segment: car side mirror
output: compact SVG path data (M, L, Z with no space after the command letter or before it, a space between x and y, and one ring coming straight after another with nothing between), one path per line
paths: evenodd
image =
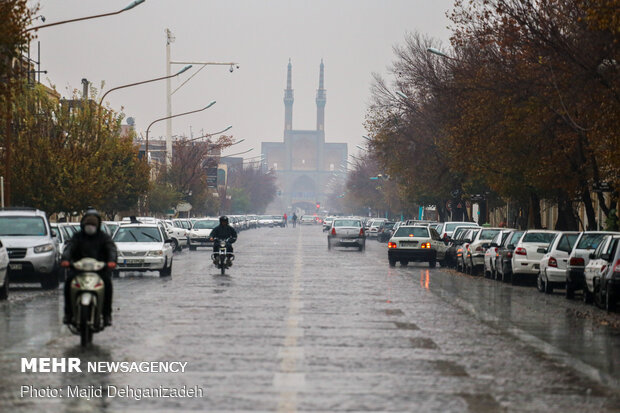
M589 256L590 259L594 259L595 258L595 254L594 253L590 253Z
M609 256L611 255L606 253L601 255L601 259L605 260L606 261L610 261L611 257Z
M537 250L538 253L546 254L548 252L548 248L544 247L539 247Z
M164 243L171 244L173 243L173 239L171 238L167 239L164 241Z

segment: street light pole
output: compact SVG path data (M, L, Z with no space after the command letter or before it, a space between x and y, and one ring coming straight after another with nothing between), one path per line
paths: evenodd
M209 103L208 105L203 108L174 115L164 117L157 119L150 123L146 130L146 134L145 153L148 163L148 153L149 135L149 131L151 126L156 123L160 121L166 120L170 118L178 117L199 112L203 111L209 108L217 102L214 100Z
M37 26L26 29L21 33L25 33L31 31L58 25L79 21L86 20L103 17L120 14L133 8L144 2L146 0L135 0L127 6L119 11L102 14L97 15L78 18L56 22Z

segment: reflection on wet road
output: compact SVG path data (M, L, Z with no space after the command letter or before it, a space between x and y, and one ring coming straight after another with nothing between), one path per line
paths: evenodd
M509 410L542 411L619 411L620 339L617 314L609 315L563 298L561 294L543 295L530 286L513 286L417 264L389 269L384 245L369 241L365 252L336 249L328 252L325 234L317 227L251 230L241 233L236 248L237 258L229 276L219 276L209 260L210 251L204 249L176 254L172 279L161 279L155 274L127 276L115 282L115 327L94 336L94 346L83 351L77 338L60 326L61 310L60 292L42 293L0 305L0 406L10 412L179 411L450 411L491 412ZM20 373L21 357L77 357L86 362L187 361L186 373ZM204 398L170 398L88 397L19 397L21 385L56 388L79 385L84 388L182 386L204 388Z

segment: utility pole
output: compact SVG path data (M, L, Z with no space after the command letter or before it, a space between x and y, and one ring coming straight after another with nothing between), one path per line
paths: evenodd
M170 167L171 163L172 149L172 114L171 99L172 95L171 88L171 80L169 77L166 81L166 115L168 118L166 122L166 168ZM171 31L167 28L165 29L166 37L166 75L170 77L171 71L170 43L174 42L175 38Z

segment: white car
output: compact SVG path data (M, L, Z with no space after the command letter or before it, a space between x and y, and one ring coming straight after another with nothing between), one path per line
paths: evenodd
M494 279L496 276L496 270L495 266L498 255L499 248L502 243L513 230L513 229L504 228L499 232L495 236L491 241L488 248L486 249L484 257L484 273L485 277Z
M210 239L210 235L213 229L219 225L219 219L215 218L208 218L206 219L201 219L197 220L192 224L192 228L189 232L189 250L194 251L199 247L212 247L214 242Z
M549 294L552 294L554 288L564 288L566 281L566 269L570 253L574 246L576 241L579 236L579 232L559 232L551 243L548 248L543 248L545 255L541 258L540 265L540 270L537 281L537 287L539 291Z
M484 270L485 258L485 253L494 237L502 231L502 228L482 228L472 240L468 248L467 260L465 260L465 265L466 269L465 272L472 274L477 274L478 270Z
M390 239L388 243L388 259L390 267L394 267L398 261L405 267L411 261L424 261L428 262L431 268L436 267L436 262L444 260L447 247L436 231L431 228L420 226L409 226L401 225Z
M544 254L539 252L539 248L547 248L558 232L549 230L528 230L523 235L515 246L514 252L511 259L512 275L512 281L513 285L519 279L537 277L540 270L540 262Z
M168 237L172 239L172 245L173 251L181 251L183 247L188 247L188 232L185 228L180 228L174 224L172 220L164 220L163 223L165 227Z
M9 259L8 254L6 248L0 240L0 300L5 300L8 298L9 290L9 282L8 271Z
M469 226L478 227L478 224L474 222L467 222L453 221L443 223L439 232L442 239L447 239L451 238L454 231L457 227L462 226Z
M162 226L158 224L125 224L118 228L114 235L113 240L116 244L118 252L117 268L115 271L115 276L119 275L120 271L158 271L161 276L171 276L173 260L172 239L168 238Z
M574 298L574 292L578 290L584 290L585 286L585 279L584 270L589 261L589 256L598 246L605 235L620 235L616 232L592 231L585 231L580 234L569 256L566 272L566 298L570 299Z
M585 285L583 297L585 303L592 303L594 297L598 297L602 301L602 297L600 295L601 277L609 265L613 265L612 261L615 256L617 248L620 243L620 235L606 235L602 240L596 250L590 254L590 259L584 270L585 281ZM598 306L603 306L602 302L597 302Z
M379 229L383 223L387 221L387 219L385 218L377 218L373 219L369 226L369 228L367 232L367 237L370 238L377 237L379 230Z

